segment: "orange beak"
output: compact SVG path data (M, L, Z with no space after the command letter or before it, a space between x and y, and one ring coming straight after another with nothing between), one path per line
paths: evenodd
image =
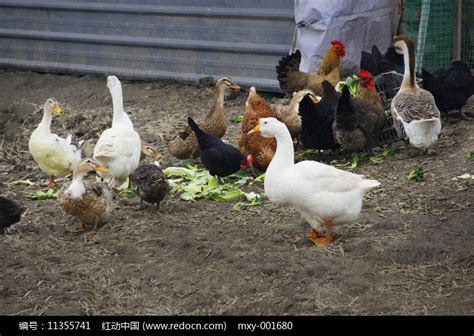
M258 123L253 129L246 134L249 135L256 132L260 132L260 119Z

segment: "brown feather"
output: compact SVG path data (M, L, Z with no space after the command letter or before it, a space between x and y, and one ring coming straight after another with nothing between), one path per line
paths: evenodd
M112 195L105 184L92 181L85 181L84 184L86 190L82 197L78 199L73 198L65 192L69 186L69 184L64 187L59 196L59 205L65 212L79 219L83 224L94 224L103 222L106 218L112 207Z
M303 89L310 89L317 95L321 96L323 92L321 84L324 80L328 80L332 85L336 85L340 80L340 71L339 67L340 59L339 53L331 45L328 49L317 71L306 73L299 71L301 56L297 57L292 57L290 61L284 62L285 56L277 67L279 84L282 90L290 94Z
M242 122L242 130L239 142L239 146L244 155L251 154L254 158L253 164L255 168L264 171L266 170L276 150L276 140L273 138L264 138L258 133L246 134L256 126L260 118L272 117L276 117L274 113L266 101L255 92L254 89L251 89L245 108L244 116Z
M204 116L196 119L195 121L204 132L209 133L219 138L223 137L227 128L227 123L224 111L223 102L226 89L237 90L232 87L229 88L229 84L237 86L228 79L223 80L221 79L216 83L214 100L210 111ZM187 124L184 128L176 132L174 136L169 137L168 148L170 154L179 159L188 159L197 158L200 153L198 142L196 136Z

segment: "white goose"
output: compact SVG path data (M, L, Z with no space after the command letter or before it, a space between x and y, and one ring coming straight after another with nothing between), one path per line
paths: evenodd
M38 126L33 132L29 140L29 150L34 159L43 171L50 175L49 187L52 188L56 187L54 176L65 176L72 173L77 164L81 161L81 153L80 146L82 142L76 145L72 141L72 134L65 139L60 137L56 134L51 133L51 122L54 114L60 115L62 111L57 101L50 97L46 102L43 109L43 116L42 120Z
M274 203L290 205L298 211L301 215L312 227L309 234L309 239L317 246L329 245L333 240L332 229L333 225L348 223L355 221L360 214L363 198L366 192L380 184L377 180L366 180L363 176L340 170L334 167L314 161L302 161L296 164L294 162L294 152L292 138L286 126L275 118L261 118L258 124L251 132L260 132L263 137L276 137L277 145L276 152L266 172L264 186L267 197ZM326 237L320 237L317 232L326 231Z
M112 127L104 131L101 135L94 149L93 157L103 165L110 171L110 180L108 181L111 186L119 187L124 183L132 172L138 167L141 153L141 142L139 134L135 131L132 123L128 116L123 109L122 87L119 79L115 76L109 76L107 79L107 85L112 96L113 108L113 116ZM99 174L104 177L104 173Z
M391 111L395 128L399 137L405 141L408 154L410 157L409 144L414 147L422 149L426 152L430 146L434 144L437 140L441 129L440 112L436 105L434 97L430 92L419 87L415 80L415 48L414 44L408 36L396 36L394 39L394 46L397 53L404 55L404 75L401 87L391 103Z

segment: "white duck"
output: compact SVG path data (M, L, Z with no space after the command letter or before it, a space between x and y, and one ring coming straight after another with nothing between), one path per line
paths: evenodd
M139 134L135 131L132 123L128 116L123 109L122 87L119 79L115 76L109 76L107 79L107 85L112 96L113 108L113 114L112 127L104 131L101 135L94 149L93 157L103 165L110 171L110 176L109 185L117 187L122 185L133 171L138 167L141 153L141 140ZM104 177L103 173L99 174Z
M404 55L404 75L401 87L391 103L391 111L395 128L399 137L405 141L408 154L410 157L409 144L414 147L422 149L426 152L430 146L434 144L437 140L441 129L440 112L436 105L433 95L428 91L420 88L415 80L415 48L414 44L408 36L396 36L394 39L394 46L397 53Z
M60 137L56 134L51 133L51 122L54 114L60 115L62 111L57 101L50 97L46 102L43 109L43 116L42 120L38 126L33 132L29 140L29 150L34 159L43 171L50 175L49 187L53 189L56 185L54 178L56 176L65 176L72 173L73 170L81 160L81 153L80 146L82 142L78 144L72 143L72 134L65 139Z
M333 240L332 229L333 225L348 223L355 221L360 214L363 198L366 192L380 184L377 180L366 180L363 176L340 170L334 167L314 161L302 161L296 164L294 162L294 152L292 138L286 126L275 118L261 118L258 124L251 132L260 132L263 137L276 137L277 145L276 152L266 172L264 186L267 197L276 204L285 204L294 207L311 226L309 238L317 246L329 245ZM325 231L326 237L318 236L318 232Z

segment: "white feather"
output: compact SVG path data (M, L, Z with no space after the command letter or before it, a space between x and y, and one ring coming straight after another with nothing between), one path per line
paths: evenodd
M29 140L29 150L39 167L49 175L60 176L65 176L72 173L74 169L81 160L81 151L75 145L71 144L72 135L70 135L66 138L62 138L55 134L51 133L50 127L52 119L52 112L45 104L43 119L32 134Z
M323 220L330 220L336 225L355 221L359 216L362 205L363 197L367 191L379 185L378 181L365 179L364 176L340 170L334 167L314 161L304 161L294 164L294 153L292 140L289 132L284 124L273 118L260 119L260 131L263 136L275 137L277 141L277 151L266 172L264 185L266 194L271 201L280 204L286 204L293 207L317 230L323 229Z
M141 148L141 142L139 134L134 130L133 125L128 116L123 109L123 105L122 90L120 82L116 76L109 76L107 84L111 93L113 102L113 120L112 127L104 131L101 135L94 149L93 157L108 168L111 174L114 178L116 187L120 186L137 167L139 163Z

